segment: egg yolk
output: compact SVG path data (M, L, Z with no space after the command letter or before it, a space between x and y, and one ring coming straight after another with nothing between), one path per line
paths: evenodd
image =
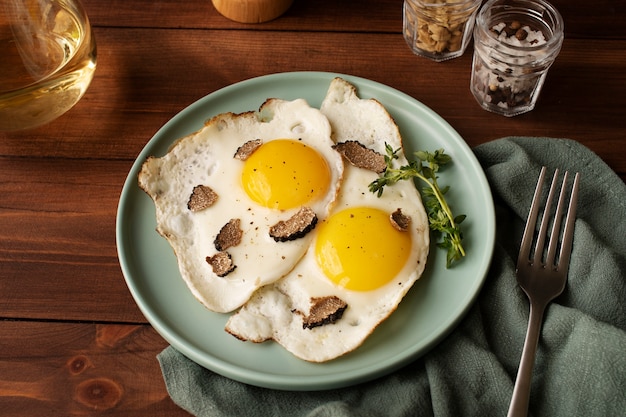
M366 207L347 208L335 214L319 225L318 235L315 248L317 263L328 278L338 285L350 290L365 291L372 290L384 285L393 279L405 265L412 247L410 233L399 231L393 227L390 221L390 214L378 209Z
M288 209L298 207L316 199L325 194L329 189L331 177L331 172L327 162L316 150L297 140L285 139L277 139L265 143L257 149L245 162L242 174L242 182L244 190L252 200L263 206L276 209Z

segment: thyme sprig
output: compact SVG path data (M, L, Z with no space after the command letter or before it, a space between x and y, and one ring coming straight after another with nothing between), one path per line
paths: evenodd
M422 194L428 217L430 229L442 234L442 240L436 244L440 247L447 250L446 267L451 267L454 262L460 260L466 254L462 244L462 233L459 226L467 216L463 215L454 216L448 204L444 198L450 187L440 188L437 175L440 168L451 162L452 158L440 148L432 153L425 151L415 152L416 160L410 161L408 165L394 168L394 160L398 159L399 149L394 150L390 145L385 144L386 151L385 160L387 167L383 174L369 185L369 190L380 197L383 193L384 187L388 185L392 185L402 180L418 178L426 184L422 189Z

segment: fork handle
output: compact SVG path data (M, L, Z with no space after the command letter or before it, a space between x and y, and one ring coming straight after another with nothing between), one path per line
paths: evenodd
M546 305L542 303L531 303L529 317L529 321L518 372L510 405L508 412L507 417L526 417L528 414L530 391L533 367L540 334L543 316Z

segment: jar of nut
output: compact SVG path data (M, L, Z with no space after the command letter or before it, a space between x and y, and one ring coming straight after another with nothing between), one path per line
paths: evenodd
M530 111L534 108L548 71L560 51L564 34L563 19L557 10L545 0L489 0L483 7L477 17L474 32L474 53L470 89L475 98L484 109L506 116L514 116Z
M482 0L405 0L403 10L403 32L405 40L415 54L426 57L438 62L461 56L464 52L472 35L475 17Z

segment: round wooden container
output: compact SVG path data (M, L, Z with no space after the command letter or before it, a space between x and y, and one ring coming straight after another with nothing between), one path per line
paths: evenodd
M212 0L214 7L224 16L234 21L245 23L260 23L274 19L286 12L294 1L292 0Z

